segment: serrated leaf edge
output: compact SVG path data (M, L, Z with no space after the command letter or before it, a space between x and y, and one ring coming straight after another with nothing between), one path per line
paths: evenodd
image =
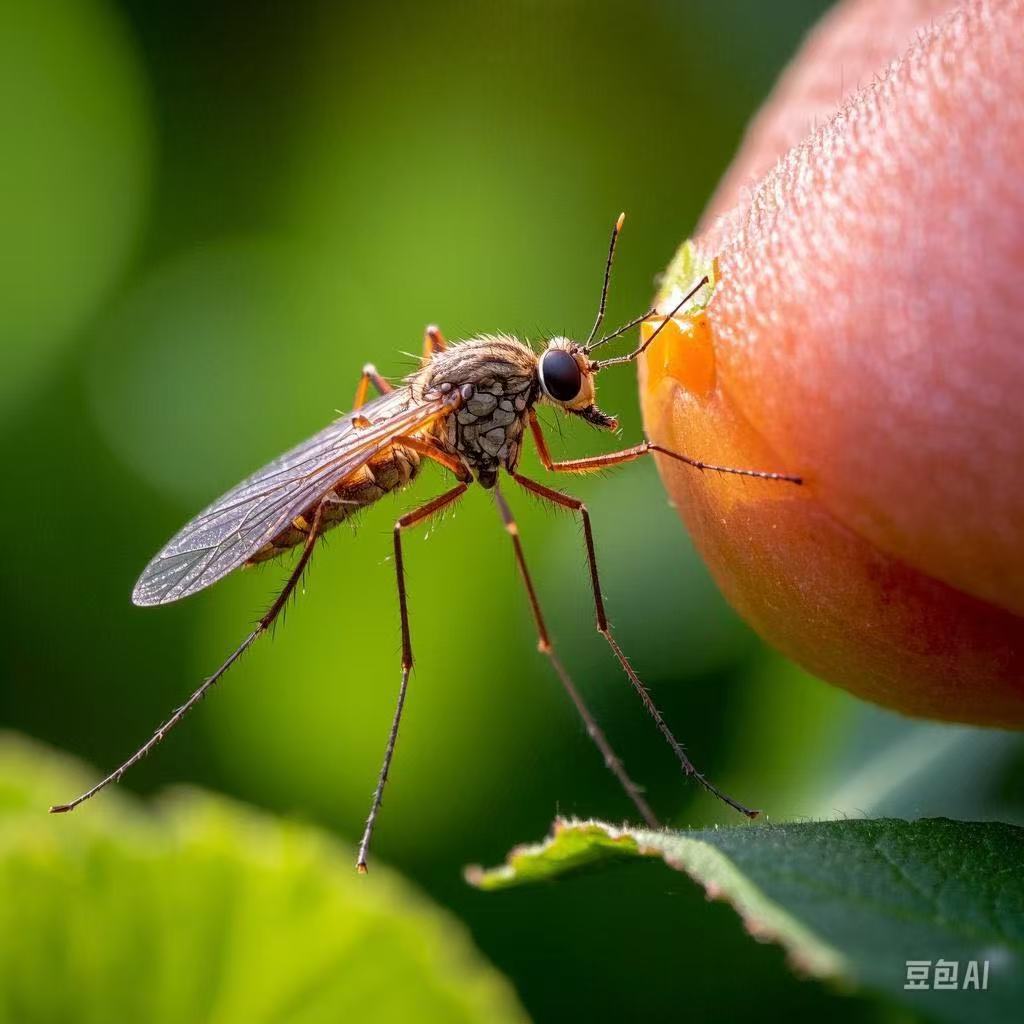
M659 858L669 867L684 874L703 888L708 899L725 901L737 912L747 931L755 940L780 944L793 968L802 974L846 984L852 983L855 973L849 959L771 899L739 870L733 861L709 843L675 832L660 832L619 827L597 820L555 819L550 835L540 843L521 845L511 850L504 864L487 870L473 865L464 871L468 883L489 892L532 880L522 877L525 870L540 863L546 866L542 876L552 877L600 859L609 853ZM560 850L572 838L586 842L573 856L559 858Z

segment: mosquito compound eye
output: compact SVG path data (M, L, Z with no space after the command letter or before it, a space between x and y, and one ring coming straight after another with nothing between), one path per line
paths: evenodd
M553 399L560 402L570 402L579 395L582 385L582 373L576 360L569 352L559 349L552 349L543 354L539 368L541 385L546 393Z

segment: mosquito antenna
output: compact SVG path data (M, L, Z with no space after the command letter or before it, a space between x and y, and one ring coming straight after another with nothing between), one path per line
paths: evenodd
M658 313L656 305L639 316L630 321L613 332L594 342L586 347L585 351L589 352L603 344L620 336L639 324Z
M655 339L665 327L697 293L700 289L709 283L709 278L705 275L677 304L655 329L649 338L632 352L626 355L591 363L591 372L596 372L607 367L624 364L632 361L639 357Z
M588 348L600 329L605 315L606 303L617 239L625 219L625 213L621 212L612 231L604 274L603 282L598 312L594 325L583 348Z

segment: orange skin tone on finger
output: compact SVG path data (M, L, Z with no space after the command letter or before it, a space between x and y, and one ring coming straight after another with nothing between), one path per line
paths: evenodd
M717 255L719 279L711 304L697 321L678 321L656 338L641 367L641 393L647 431L654 442L715 462L803 474L803 489L700 473L660 460L662 478L728 599L764 637L817 675L872 701L918 716L1012 727L1024 726L1024 284L1024 65L1016 49L1024 1L974 2L907 35L901 61L875 81L852 60L845 73L862 84L843 109L776 162L770 148L793 133L795 121L768 105L716 199L716 214L742 196L736 182L770 168L759 186L709 226L698 244L705 256ZM880 4L865 0L845 6L819 31L787 77L778 102L805 115L835 67L835 37L851 53L857 30L869 37ZM906 5L907 19L937 5Z

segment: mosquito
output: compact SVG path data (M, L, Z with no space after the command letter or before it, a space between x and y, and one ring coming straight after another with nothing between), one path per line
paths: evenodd
M536 413L537 405L552 405L603 430L616 431L618 422L595 405L595 376L606 368L633 363L709 281L705 276L663 317L655 307L601 338L616 243L626 216L621 214L611 233L597 315L587 340L581 344L562 336L550 338L539 355L526 343L506 334L486 335L448 345L436 326L426 328L421 367L396 388L367 363L357 386L352 411L244 480L188 523L148 564L133 589L132 601L139 606L165 605L205 589L239 567L273 559L297 547L301 551L281 591L248 635L213 674L123 764L71 802L50 807L52 813L69 812L111 784L151 752L276 620L293 594L324 532L390 493L404 488L418 475L425 460L437 463L457 481L450 489L398 518L392 531L401 632L401 674L397 701L357 858L357 869L363 874L393 757L414 660L407 603L402 534L456 503L474 482L493 493L498 512L510 539L538 636L538 648L548 659L608 767L648 826L661 826L639 787L629 776L555 652L527 564L517 524L499 485L500 471L532 495L577 515L582 523L597 627L684 771L728 806L753 819L759 813L730 798L694 767L611 632L601 588L589 511L582 501L517 472L524 439L529 430L544 468L553 473L584 473L608 469L654 453L701 470L800 485L803 479L791 474L714 465L645 440L621 451L564 461L553 461ZM627 354L595 361L590 353L646 321L661 320L644 342ZM366 401L371 384L379 395Z

